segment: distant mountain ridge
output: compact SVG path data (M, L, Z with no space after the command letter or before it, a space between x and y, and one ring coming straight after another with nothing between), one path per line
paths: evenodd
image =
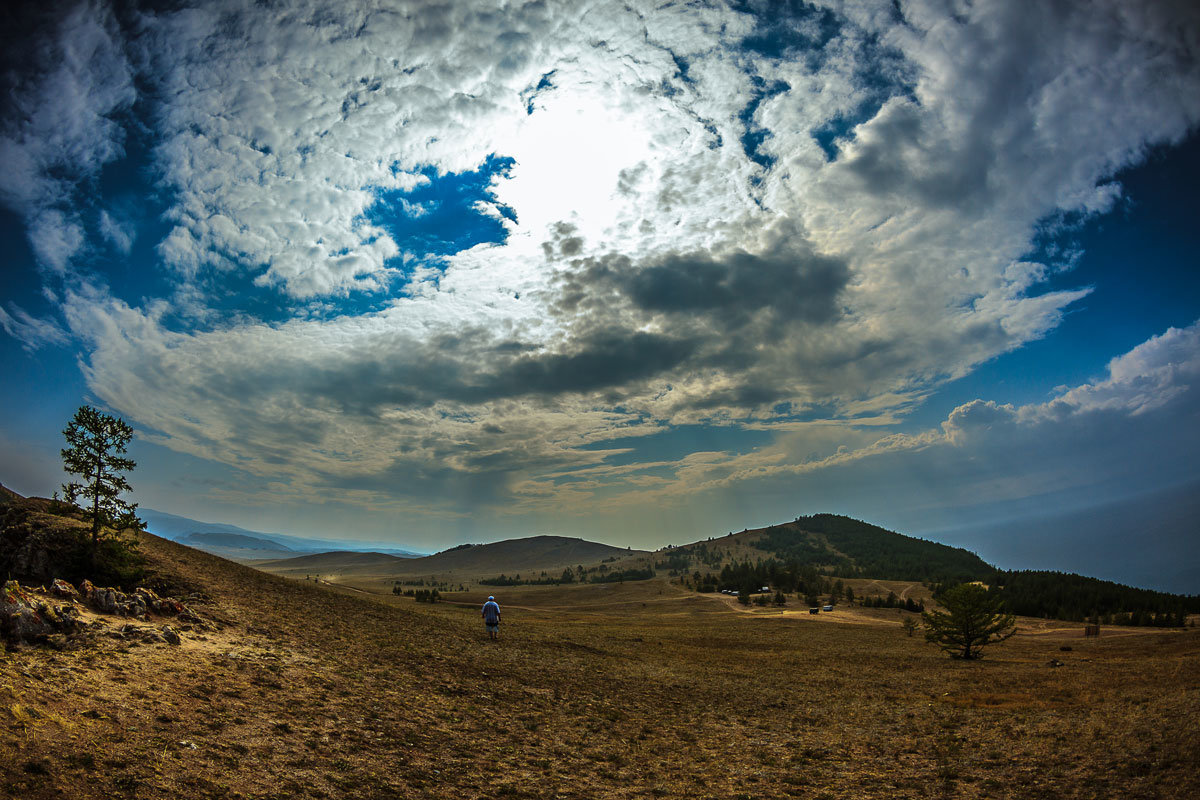
M260 561L252 564L257 568L272 572L288 573L307 572L318 573L336 571L342 574L353 573L364 568L372 573L381 569L385 571L394 567L398 569L401 564L411 564L421 560L395 556L387 553L336 550L298 555L285 558Z
M177 539L178 543L199 549L204 549L211 547L239 548L253 550L295 552L281 543L259 537L233 533L215 532L194 532Z
M643 552L590 541L579 538L550 535L539 535L491 543L456 548L410 562L412 567L429 569L435 572L450 568L458 570L478 570L497 569L501 571L526 570L544 570L600 561L607 558L620 558Z
M138 508L138 515L145 521L147 531L165 538L221 556L244 560L248 559L285 558L299 554L327 552L337 550L384 553L400 558L416 558L425 554L398 548L388 548L381 543L355 540L313 539L285 534L257 532L229 524L204 522L147 508Z

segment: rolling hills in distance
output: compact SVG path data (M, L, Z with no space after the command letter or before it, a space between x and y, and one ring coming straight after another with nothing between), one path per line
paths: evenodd
M442 580L474 579L546 572L583 566L595 572L634 572L656 569L681 571L688 568L716 570L731 563L772 558L795 561L814 569L896 580L981 580L996 570L970 551L906 536L846 517L820 514L779 525L739 532L654 551L621 548L570 537L539 535L486 544L460 545L433 555L417 558L399 558L386 553L362 553L343 550L252 562L254 567L277 574L337 573L344 578L389 576L397 578L420 577Z
M1066 572L999 570L968 550L908 536L842 515L815 514L784 523L651 551L624 549L568 537L536 536L478 545L461 545L431 556L405 559L386 554L339 551L269 560L246 561L258 569L291 578L313 578L375 592L386 592L405 585L440 586L442 590L476 586L548 585L646 580L662 575L699 592L725 590L752 593L764 586L787 593L830 594L838 581L855 580L860 588L891 581L910 590L919 583L936 592L938 586L974 581L992 585L1014 612L1029 616L1078 621L1093 617L1107 623L1169 626L1200 610L1200 599L1132 587Z
M575 538L541 535L486 544L460 545L428 557L404 559L384 553L337 551L248 562L258 569L291 577L320 574L329 580L374 589L382 588L382 581L419 579L450 582L515 576L557 578L562 569L584 567L586 573L596 576L609 573L642 573L648 570L720 569L731 563L769 558L801 558L804 565L824 570L839 569L864 573L875 567L873 578L917 580L955 575L967 580L982 579L995 569L967 551L909 537L843 517L819 515L778 526L744 531L651 552L611 546Z
M256 568L286 577L302 577L312 573L330 582L342 583L375 590L387 589L396 580L472 581L504 573L550 572L612 560L645 557L648 553L562 536L540 535L479 545L461 545L433 555L417 558L400 558L384 553L361 553L338 551L272 560L247 562Z
M316 539L284 534L252 531L229 524L205 522L148 508L139 508L137 514L144 521L146 530L158 536L237 561L286 558L307 554L335 551L376 552L402 558L422 556L419 552L381 546L381 543L346 539Z

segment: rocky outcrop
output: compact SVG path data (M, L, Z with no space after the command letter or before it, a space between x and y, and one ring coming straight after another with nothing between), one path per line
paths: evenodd
M7 581L0 592L0 633L6 640L14 642L45 642L53 637L73 634L83 626L78 609L73 603L57 604L48 603L15 581Z
M110 587L97 587L90 581L85 579L79 586L79 594L90 607L99 612L145 620L148 614L177 617L181 621L197 625L206 625L205 621L193 611L181 600L169 597L161 597L152 590L144 587L139 587L129 594Z
M181 601L173 598L161 598L152 590L143 587L139 587L134 590L134 594L155 614L173 616L190 613Z
M104 588L95 586L90 580L84 579L79 586L79 593L85 601L95 610L102 613L145 619L147 611L147 605L144 599L135 593L131 595L110 587Z
M180 630L210 630L213 626L193 612L179 599L158 596L154 591L140 586L129 594L110 587L98 587L85 578L77 590L64 581L54 578L49 589L42 587L35 591L15 581L7 581L0 592L0 638L15 643L44 643L60 649L81 638L88 639L107 627L102 620L93 620L90 633L83 635L89 628L82 618L81 602L102 614L110 614L147 624L149 615L173 617L181 626L127 623L119 628L107 630L104 635L119 639L131 638L174 645L181 644ZM62 603L53 602L59 598L64 599Z

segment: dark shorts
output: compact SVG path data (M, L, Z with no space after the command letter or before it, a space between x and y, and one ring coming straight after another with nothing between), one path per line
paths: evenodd
M498 632L499 628L499 623L485 623L485 627L486 631L490 633L494 632Z

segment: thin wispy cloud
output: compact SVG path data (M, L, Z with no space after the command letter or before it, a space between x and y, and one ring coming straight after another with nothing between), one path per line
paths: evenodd
M52 319L36 318L20 307L10 304L8 311L0 306L0 327L10 336L19 341L26 351L31 352L48 345L64 345L70 340L66 331Z

